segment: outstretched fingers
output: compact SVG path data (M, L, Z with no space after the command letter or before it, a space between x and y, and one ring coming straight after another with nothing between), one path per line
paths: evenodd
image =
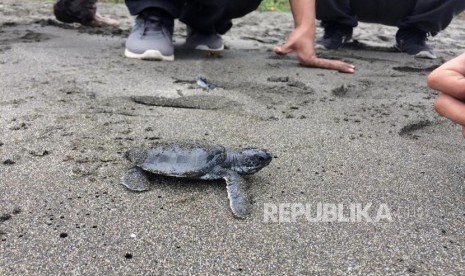
M103 16L98 13L96 13L94 17L94 19L91 24L92 26L101 27L115 27L119 26L120 22L116 20L108 17Z
M355 73L355 66L351 64L342 61L318 58L315 53L314 48L312 43L308 40L298 31L294 31L290 36L284 45L274 47L273 50L276 54L281 55L286 55L290 53L295 52L300 64L304 66L334 70L345 73Z
M465 127L465 103L455 98L444 93L441 93L435 101L434 106L436 111L441 115Z
M342 61L336 60L324 59L315 57L310 59L303 58L299 58L299 62L304 66L321 68L333 70L336 70L340 72L347 73L354 73L355 71L355 66L352 64L347 63Z
M294 51L293 50L290 44L291 43L287 43L281 46L275 46L273 49L274 52L279 55L285 55L290 53Z

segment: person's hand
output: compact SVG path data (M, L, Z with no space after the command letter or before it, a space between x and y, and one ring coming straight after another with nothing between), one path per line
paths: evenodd
M290 35L287 41L283 46L277 46L273 49L276 54L281 55L285 55L292 52L295 52L300 63L305 66L323 68L328 69L335 70L346 73L355 73L355 66L351 64L342 61L318 58L315 53L313 41L312 41L309 29L301 28L296 28Z
M462 126L462 133L465 138L465 54L462 55L453 59L434 70L428 77L427 81L430 88L440 91L441 93L435 101L434 106L436 111L441 115Z
M99 27L115 27L119 26L119 21L116 20L111 18L100 15L98 12L94 15L94 18L92 22L91 23L92 26Z

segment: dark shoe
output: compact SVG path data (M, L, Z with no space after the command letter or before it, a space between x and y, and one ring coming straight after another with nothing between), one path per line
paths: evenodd
M216 52L224 50L224 46L222 37L218 34L203 34L195 31L188 27L188 32L186 40L185 45L188 48L207 51Z
M126 41L125 57L132 58L149 60L174 61L174 49L172 39L174 24L174 19L169 17L164 17L147 14L142 13L136 17L135 25Z
M342 47L344 43L351 41L352 39L353 28L349 26L340 24L335 24L324 22L324 36L316 41L316 48L321 48L329 50L338 49Z
M427 37L427 33L426 33L415 28L400 28L396 34L396 43L395 47L400 51L414 56L420 58L434 59L437 58L433 51L426 43Z

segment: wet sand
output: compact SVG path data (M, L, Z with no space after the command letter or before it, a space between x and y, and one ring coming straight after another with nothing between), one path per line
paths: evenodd
M357 66L357 73L352 75L298 66L294 56L278 57L271 52L272 46L283 42L293 25L290 13L254 13L235 21L235 28L225 36L227 48L220 59L183 49L185 26L176 24L176 62L166 63L131 60L123 57L124 42L133 21L123 5L100 5L101 12L122 20L121 29L95 29L58 23L51 16L51 3L30 1L26 4L7 0L0 4L0 275L55 275L62 274L109 275L210 274L302 274L315 275L377 274L459 275L465 273L465 153L460 128L437 116L431 106L436 93L426 87L425 79L428 73L442 63L465 50L465 25L463 19L454 20L448 29L429 41L440 58L436 60L419 60L393 50L395 28L362 23L355 31L357 42L340 51L319 51L320 56L347 60ZM253 208L248 220L236 220L229 211L225 183L155 177L151 191L133 194L119 184L120 178L129 165L121 154L131 146L188 139L203 140L233 148L257 146L269 149L276 156L270 166L247 179ZM296 222L264 222L265 204L276 206L284 203L321 204L368 204L388 206L393 220L376 222L310 222L300 216ZM203 76L220 88L205 91L194 83L197 76Z

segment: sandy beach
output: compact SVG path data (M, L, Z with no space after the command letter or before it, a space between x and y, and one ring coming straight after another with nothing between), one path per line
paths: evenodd
M175 36L175 62L135 61L124 57L124 43L133 22L124 5L100 4L101 13L122 20L119 29L90 28L56 22L51 11L53 2L3 0L0 6L0 275L172 275L176 274L313 275L465 275L465 145L459 127L438 116L431 105L437 93L426 87L426 76L440 64L465 51L465 17L455 19L447 29L429 40L439 58L435 60L416 59L393 49L396 28L362 23L354 32L355 42L340 51L319 51L318 56L343 60L356 64L357 70L353 75L299 66L294 56L278 57L271 51L273 46L283 43L293 26L291 13L255 13L234 21L235 27L224 37L227 48L219 58L183 49L186 27L177 21ZM251 146L263 147L273 152L274 159L268 167L247 179L253 213L245 220L235 219L230 212L225 183L163 177L153 179L150 192L132 193L119 184L121 176L130 165L122 155L129 147L179 140L202 140L232 148ZM291 217L282 211L275 221L267 216L269 208L312 206L311 215L318 215L318 208L341 208L348 220L330 218L309 220L305 215ZM375 218L381 205L388 218L370 222L362 216L350 217L352 205L365 207L370 205L369 216ZM195 83L200 75L220 88L205 91Z

